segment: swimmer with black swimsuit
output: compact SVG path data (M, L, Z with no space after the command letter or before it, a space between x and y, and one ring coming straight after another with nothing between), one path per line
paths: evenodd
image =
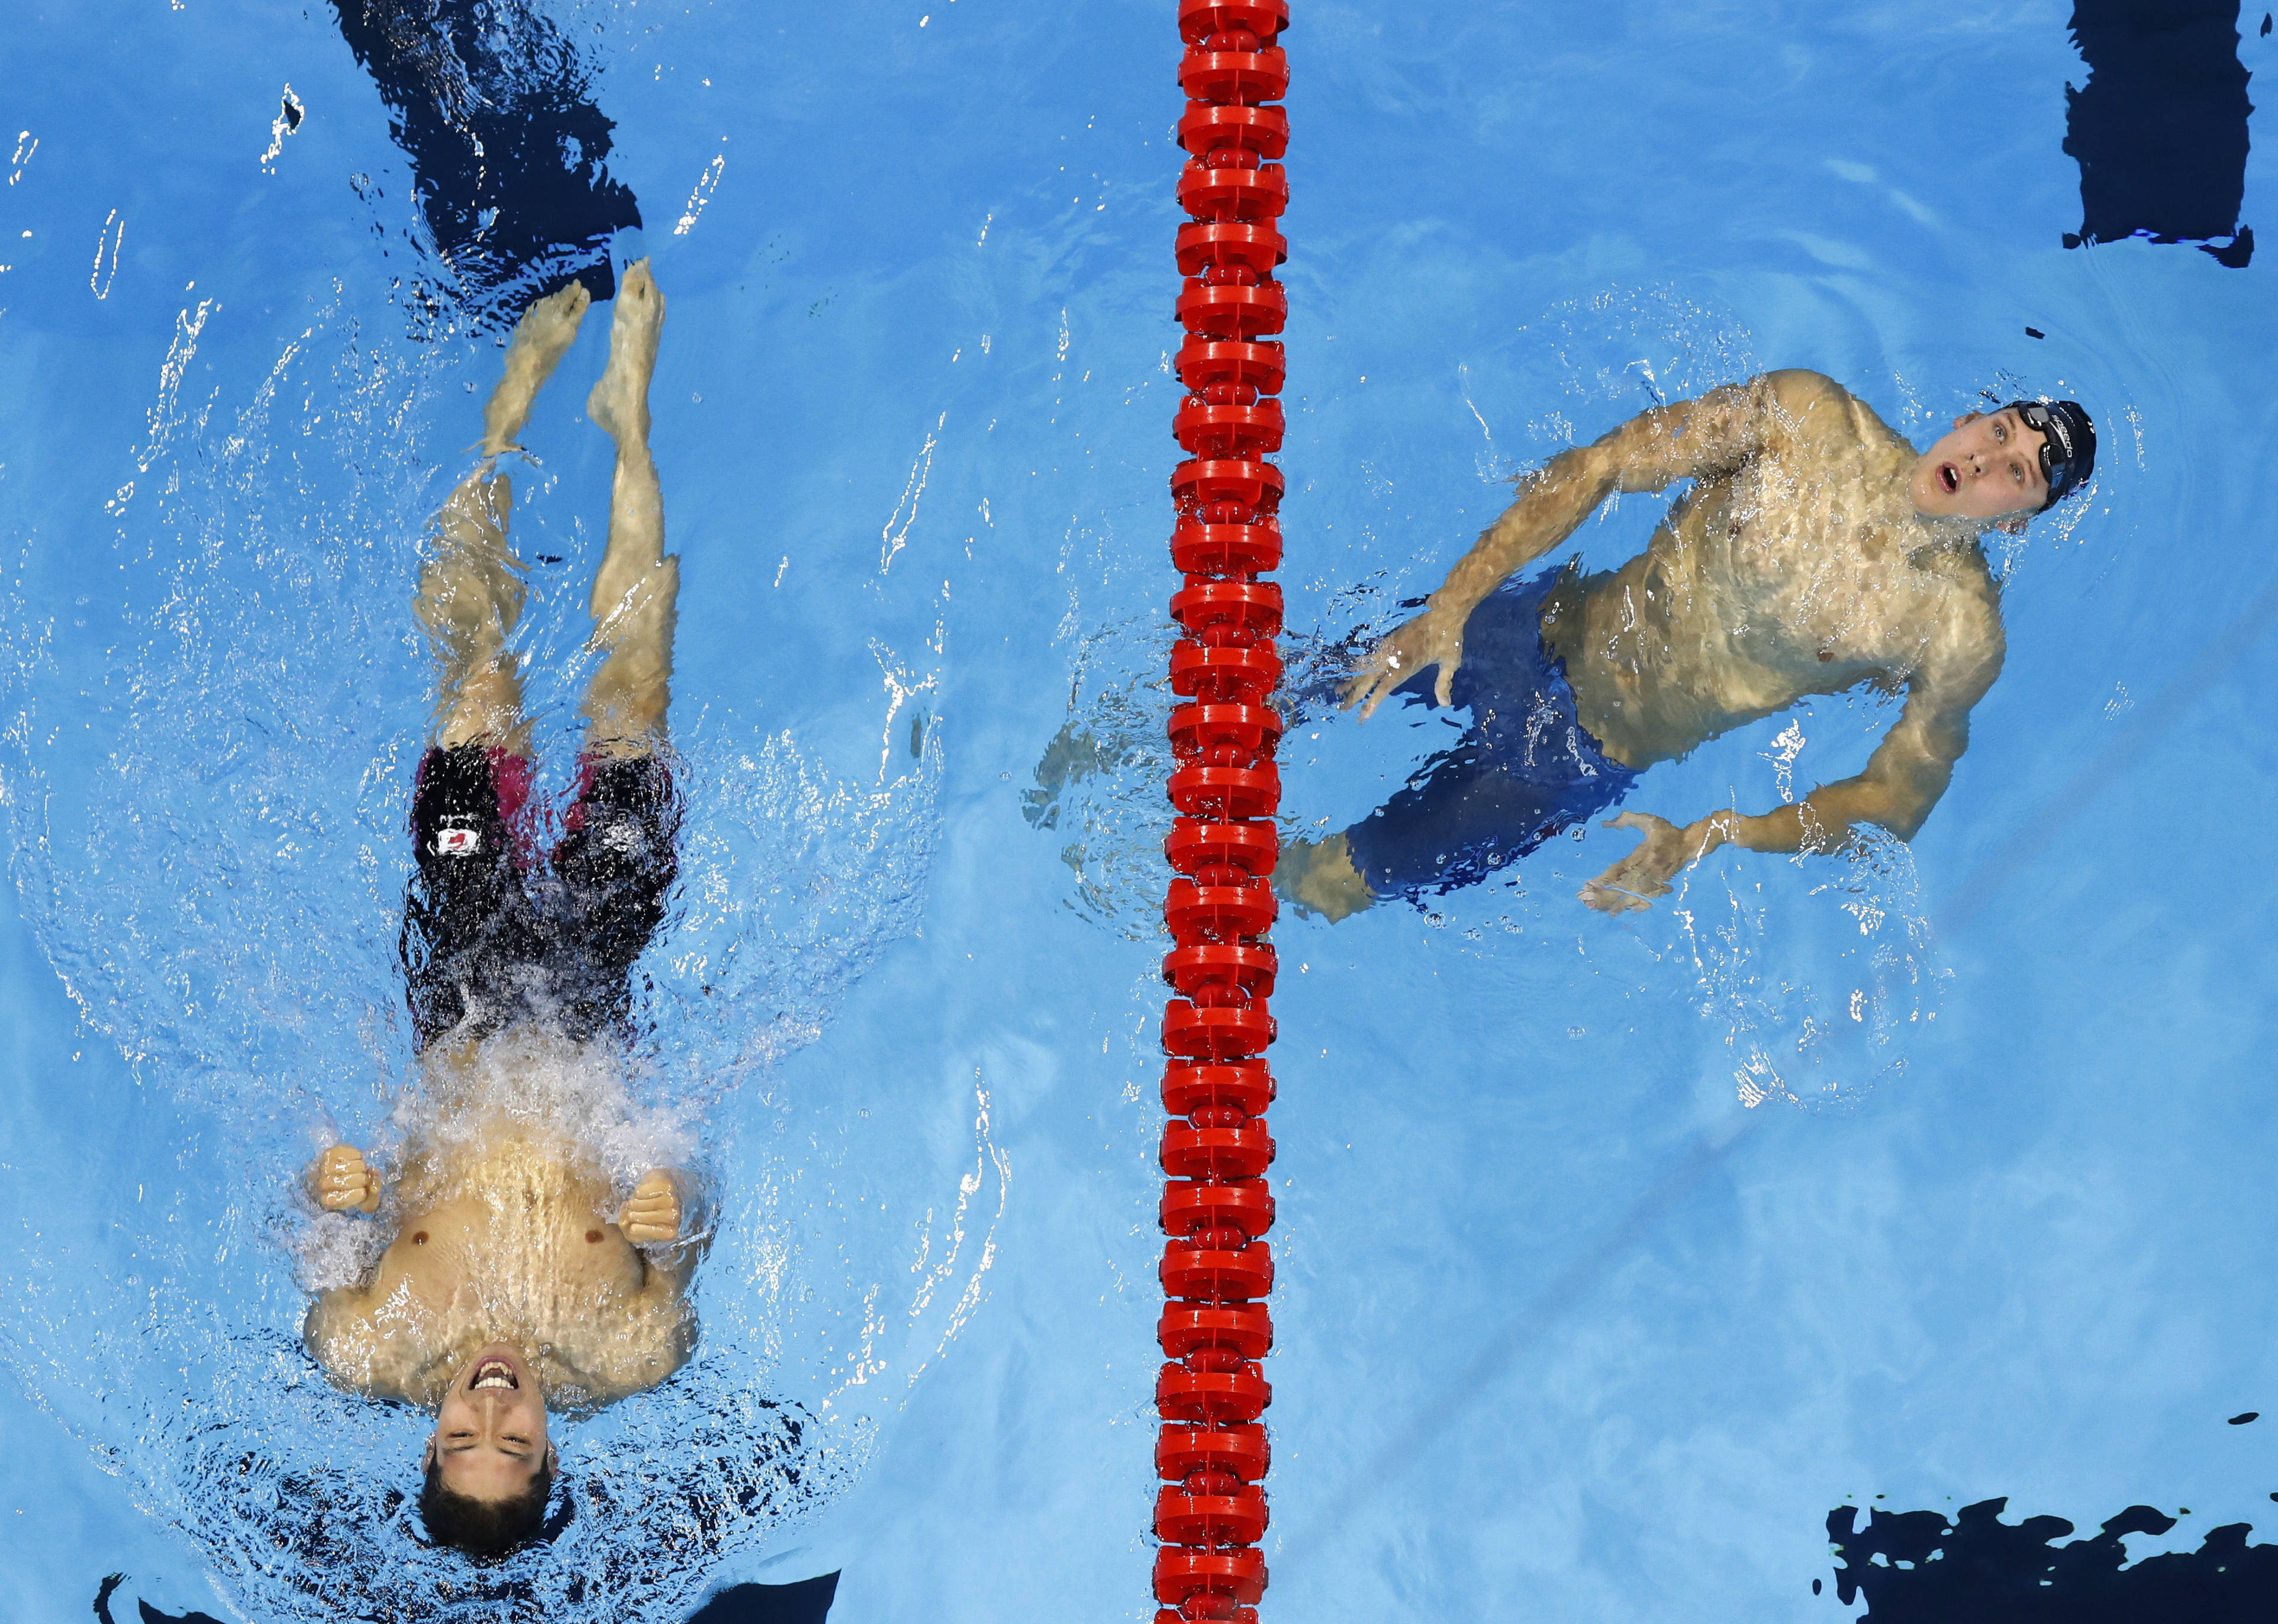
M2005 648L1996 586L1980 542L1989 527L2014 532L2086 481L2094 463L2093 425L2075 402L2025 401L1956 418L1953 431L1920 454L1862 402L1823 375L1785 370L1655 410L1523 477L1519 497L1454 568L1422 613L1382 640L1343 693L1365 720L1389 693L1471 710L1471 728L1410 786L1342 833L1286 846L1274 885L1298 905L1337 920L1382 898L1471 884L1620 801L1645 770L1812 696L1869 686L1906 696L1902 710L1862 771L1761 816L1719 810L1682 829L1647 812L1625 811L1608 822L1642 833L1640 846L1582 889L1580 900L1609 913L1648 908L1678 870L1727 843L1773 853L1834 851L1868 823L1909 840L1945 792L1968 743L1969 713L1999 675ZM1616 492L1655 492L1690 480L1642 554L1615 571L1584 576L1570 566L1508 585Z
M515 1092L514 1068L570 1064L580 1051L627 1038L631 971L661 921L674 877L677 810L665 738L678 563L666 554L646 399L665 307L644 262L630 269L617 294L608 367L587 407L617 447L608 541L590 595L600 663L586 692L577 796L549 856L530 849L531 725L523 710L518 657L505 647L525 598L521 566L507 540L512 487L495 460L514 448L537 393L574 341L590 297L578 283L535 303L516 331L485 414L481 463L444 504L415 606L439 666L437 723L418 772L411 816L417 867L407 898L401 947L424 1092L448 1127L408 1145L390 1207L396 1232L368 1283L321 1293L307 1314L306 1345L333 1380L354 1391L435 1409L421 1508L432 1536L479 1555L498 1555L539 1530L554 1467L547 1410L593 1408L666 1380L692 1354L697 1325L685 1293L697 1247L681 1243L687 1183L673 1169L652 1169L622 1203L594 1154ZM325 1210L379 1212L383 1183L353 1145L328 1149L309 1177Z

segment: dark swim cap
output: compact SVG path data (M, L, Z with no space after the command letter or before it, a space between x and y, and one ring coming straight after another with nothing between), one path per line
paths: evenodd
M2020 400L2010 403L2026 425L2045 436L2038 462L2049 491L2041 511L2045 511L2086 481L2093 472L2096 440L2091 419L2083 407L2071 401L2045 402Z

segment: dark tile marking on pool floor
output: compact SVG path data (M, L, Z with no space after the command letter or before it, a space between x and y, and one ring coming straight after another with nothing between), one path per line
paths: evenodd
M165 1613L155 1608L147 1601L137 1601L141 1624L223 1624L220 1620L201 1611L180 1615ZM110 1605L111 1597L127 1577L123 1574L113 1574L103 1578L92 1609L101 1624L117 1624Z
M2238 58L2238 0L2076 0L2070 32L2091 71L2083 88L2067 85L2068 133L2061 149L2080 163L2083 224L2062 238L2067 249L2140 235L2162 243L2193 241L2226 267L2244 268L2252 257L2252 233L2238 221L2249 145L2249 73Z
M589 67L552 19L525 0L332 0L343 36L391 111L391 132L411 162L420 211L454 281L455 300L478 325L510 326L533 299L579 280L598 301L615 294L608 241L614 232L642 224L634 193L606 172L614 125L592 100Z
M2151 1620L2188 1620L2190 1624L2266 1624L2278 1613L2278 1544L2248 1545L2251 1524L2232 1524L2208 1529L2198 1551L2152 1555L2123 1568L2129 1557L2121 1537L2129 1533L2166 1534L2175 1520L2149 1506L2131 1505L2104 1522L2098 1535L2056 1545L2075 1526L2057 1516L2031 1516L2013 1526L1999 1521L2007 1498L1993 1498L1962 1508L1950 1523L1939 1511L1891 1512L1870 1508L1865 1528L1856 1527L1857 1506L1840 1506L1829 1513L1826 1530L1841 1561L1835 1570L1838 1600L1847 1605L1862 1594L1868 1602L1867 1624L2145 1624Z
M743 1583L729 1587L713 1595L690 1619L687 1624L826 1624L839 1574L835 1572L805 1581L784 1584ZM223 1624L203 1611L177 1615L161 1612L146 1601L137 1601L141 1624ZM111 1609L111 1597L127 1576L113 1573L103 1579L92 1608L100 1624L118 1624Z
M690 1620L688 1624L826 1624L839 1575L835 1572L806 1581L781 1585L746 1583L729 1587L714 1595Z

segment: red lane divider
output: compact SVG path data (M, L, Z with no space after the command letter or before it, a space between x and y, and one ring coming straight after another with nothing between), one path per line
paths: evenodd
M1192 220L1177 230L1173 257L1182 281L1171 312L1187 334L1173 365L1185 389L1172 430L1186 457L1170 477L1176 517L1170 554L1183 579L1169 607L1183 634L1171 654L1171 688L1184 701L1167 723L1174 764L1166 788L1179 814L1165 848L1172 869L1164 919L1173 943L1162 969L1176 994L1165 1008L1161 1225L1166 1237L1158 1272L1167 1301L1157 1330L1166 1360L1158 1377L1156 1624L1254 1623L1268 1572L1257 1545L1268 1528L1266 1411L1273 1390L1258 1363L1273 1348L1270 1168L1275 1149L1264 1117L1276 1088L1263 1054L1276 1030L1269 1007L1279 965L1266 936L1279 912L1269 881L1277 858L1280 716L1265 703L1282 676L1280 588L1257 578L1280 564L1282 471L1266 460L1283 445L1284 329L1288 295L1273 273L1288 255L1278 221L1288 203L1286 111L1287 61L1276 41L1288 21L1287 0L1180 0L1181 87L1189 99L1177 134L1189 159L1177 180L1177 199Z

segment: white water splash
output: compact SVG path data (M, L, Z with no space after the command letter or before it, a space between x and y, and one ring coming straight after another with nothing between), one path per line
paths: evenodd
M902 494L882 531L881 578L887 574L895 557L903 549L916 518L938 441L937 435L945 425L945 410L937 418L935 431L929 432L910 471Z
M715 157L699 179L674 229L673 234L683 237L693 230L723 174L725 159L723 154Z
M272 172L287 138L295 133L305 117L305 108L288 81L283 88L279 114L272 120L270 144L261 156L259 162L264 172Z
M106 300L116 275L126 222L114 208L107 216L103 229L99 234L89 280L90 289L99 300ZM110 262L106 270L106 254Z

